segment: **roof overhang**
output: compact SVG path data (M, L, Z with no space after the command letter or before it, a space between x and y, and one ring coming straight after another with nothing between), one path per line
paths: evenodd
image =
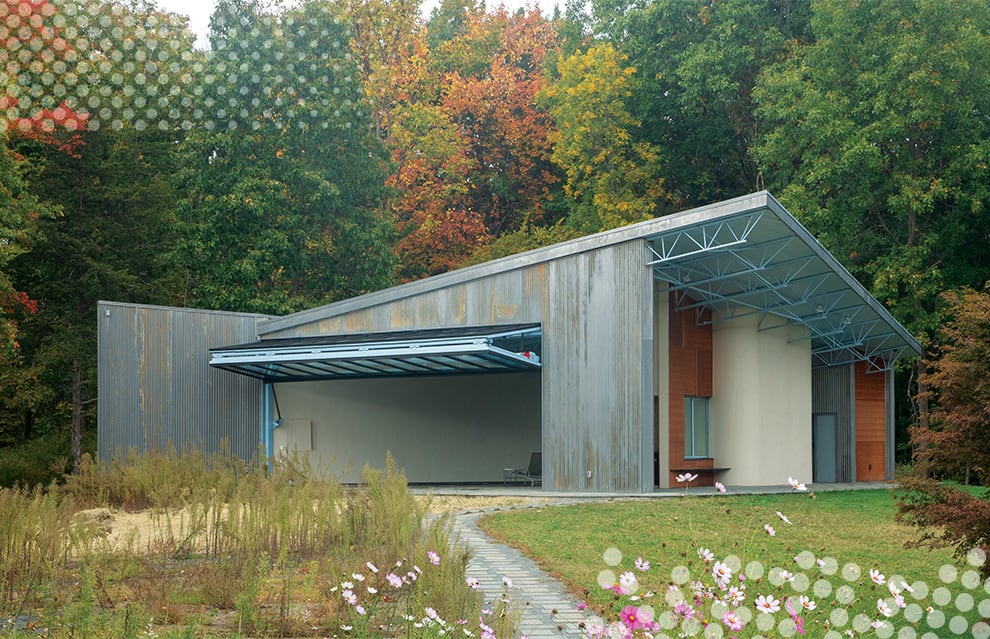
M210 349L210 366L257 378L267 382L282 382L432 375L456 375L540 370L541 327L538 323L473 327L463 327L275 339Z
M771 331L794 325L804 326L806 334L791 341L809 339L815 366L830 366L853 362L865 362L871 370L889 370L898 358L921 355L921 346L812 235L771 197L765 206L716 217L701 217L645 238L653 258L648 262L656 279L666 282L679 310L695 309L700 323L703 310L713 311L711 323L756 315L759 331Z

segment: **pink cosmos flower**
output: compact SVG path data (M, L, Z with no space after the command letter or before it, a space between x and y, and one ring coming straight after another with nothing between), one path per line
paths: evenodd
M731 610L726 612L722 616L722 623L729 628L730 631L737 632L742 630L744 626L744 623L737 613Z
M886 581L885 576L877 569L870 569L869 574L870 577L873 582L879 585L884 585Z
M755 603L757 610L765 614L772 614L778 612L780 609L780 601L774 598L772 595L768 596L760 595L757 599Z
M349 604L353 606L357 604L357 598L353 591L348 589L341 592L341 595L345 601Z
M792 477L788 477L788 483L794 490L801 491L806 491L807 489L806 485L800 482Z
M436 620L439 616L435 609L431 607L426 607L424 611L427 617L431 619Z
M366 610L362 605L358 604L359 605L355 605L355 610L358 614L363 616L366 615Z
M726 493L726 489L725 485L718 481L714 482L714 486L717 492L722 494Z
M403 584L403 580L399 577L393 573L389 573L385 576L390 585L395 588L400 588Z
M429 561L432 565L436 566L440 565L440 558L439 554L432 550L428 550L427 554Z
M764 528L767 534L772 537L776 535L776 534L775 530L768 524L764 524Z
M893 614L893 612L889 605L882 599L878 599L877 604L877 611L886 617L891 617Z
M468 586L473 589L478 589L480 586L480 582L476 577L468 576L465 580Z
M783 513L779 511L775 511L775 512L780 519L784 522L789 525L792 525L792 522Z
M366 565L371 572L377 574L380 570L370 561L366 563Z
M686 602L681 602L675 606L673 612L677 615L685 619L694 617L695 613L693 606Z
M635 567L639 570L644 572L650 570L650 561L645 560L641 557L637 557L634 563Z
M804 620L798 614L791 603L790 598L785 598L785 603L786 609L792 620L795 624L797 632L802 635L805 635L804 624Z
M781 570L779 574L782 581L785 582L793 582L795 578L794 574L786 570Z
M507 576L503 576L502 580L504 587L512 589L511 588L513 587L513 583L511 579Z
M745 600L745 594L743 589L736 587L729 587L726 600L730 606L737 607Z
M627 629L631 631L640 630L646 628L646 622L643 617L639 608L628 604L620 613L620 619Z
M801 595L798 599L800 604L804 610L810 611L814 611L817 606L816 602L812 600L807 596Z
M686 473L678 474L675 479L679 483L686 483L684 482L690 483L698 478L698 474Z
M714 555L709 549L705 548L698 548L698 554L701 559L707 563L709 563L714 560Z
M731 570L729 568L726 564L720 561L716 561L713 567L712 572L713 577L720 587L724 589L727 585L732 576Z

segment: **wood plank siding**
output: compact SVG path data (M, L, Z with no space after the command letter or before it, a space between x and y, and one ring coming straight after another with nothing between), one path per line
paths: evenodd
M670 426L669 449L670 486L678 486L674 476L688 469L700 476L695 485L712 485L714 481L713 472L702 472L713 467L714 459L685 459L684 397L711 397L713 393L713 336L710 311L703 311L700 326L695 308L682 311L676 310L677 302L673 294L669 294L668 304L669 314L669 422Z
M867 364L860 362L855 365L856 467L856 481L883 481L887 475L886 461L887 455L886 434L887 430L886 387L886 376L882 373L867 373Z

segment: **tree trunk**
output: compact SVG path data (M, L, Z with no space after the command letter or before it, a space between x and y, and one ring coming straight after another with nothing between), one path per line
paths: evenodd
M923 358L919 358L916 365L918 390L917 395L917 403L919 426L925 429L929 427L930 416L929 415L929 402L926 378L926 366Z
M930 422L929 401L926 377L926 366L923 358L918 358L915 367L917 379L917 392L915 397L917 410L918 430L922 433L928 433ZM915 460L925 474L930 473L930 453L926 436L922 436L915 443L916 447L914 452Z
M82 378L81 363L78 359L74 359L72 367L72 426L71 443L73 463L73 473L78 473L80 469L82 452L81 447L82 434L84 421L83 407L81 397Z

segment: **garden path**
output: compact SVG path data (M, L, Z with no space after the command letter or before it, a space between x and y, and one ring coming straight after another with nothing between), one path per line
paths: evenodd
M468 568L468 576L476 577L488 601L501 597L504 589L503 577L508 577L513 585L507 592L512 601L522 606L522 615L517 632L532 639L544 639L585 636L577 625L586 618L586 614L578 610L579 600L575 598L557 581L545 573L531 560L516 550L493 540L478 527L477 522L482 512L461 512L453 517L453 531L459 541L471 549L472 555Z

